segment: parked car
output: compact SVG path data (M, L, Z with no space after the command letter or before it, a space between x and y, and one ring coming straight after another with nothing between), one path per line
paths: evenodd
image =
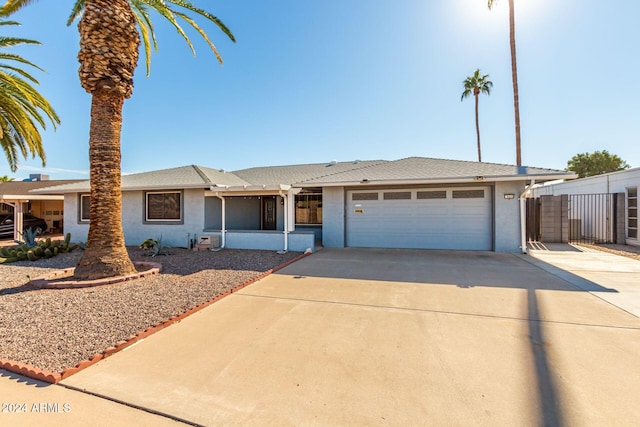
M37 234L42 234L48 227L45 220L34 216L33 215L24 213L23 216L23 230L32 229ZM14 228L14 219L13 214L2 214L0 217L0 238L13 238Z

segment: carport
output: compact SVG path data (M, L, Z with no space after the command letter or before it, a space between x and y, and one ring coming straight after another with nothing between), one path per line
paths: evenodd
M50 180L44 175L36 175L33 181L16 181L4 182L0 184L0 202L12 208L14 219L14 240L21 239L20 232L23 228L23 213L32 213L36 216L43 218L47 221L49 228L54 227L54 222L58 223L62 223L63 217L63 206L64 196L61 194L34 194L29 192L32 190L76 182L76 180Z

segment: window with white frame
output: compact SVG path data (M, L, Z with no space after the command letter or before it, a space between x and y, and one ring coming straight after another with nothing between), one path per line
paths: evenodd
M172 192L145 192L145 222L182 222L182 192L178 191Z
M627 237L629 238L638 239L638 187L633 187L631 188L627 188Z
M86 194L81 194L79 197L79 222L90 222L90 195Z

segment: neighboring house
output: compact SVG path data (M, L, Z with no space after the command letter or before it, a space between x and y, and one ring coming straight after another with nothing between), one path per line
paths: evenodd
M123 176L123 229L127 245L138 245L147 238L162 236L164 244L186 247L195 236L217 236L220 247L301 251L315 248L316 241L327 247L364 247L487 250L516 252L523 250L523 219L519 199L528 184L576 177L572 173L556 170L485 163L412 157L393 161L361 161L252 168L231 172L199 166L189 166ZM35 191L63 193L66 214L65 231L70 231L74 239L86 239L89 226L89 182L85 182Z
M569 210L576 213L569 213L569 221L579 212L582 230L588 224L592 224L596 235L601 234L616 226L610 219L615 211L620 221L622 238L616 240L620 243L625 243L631 245L640 245L640 241L638 237L638 190L640 186L640 168L635 168L579 179L568 182L552 183L534 188L532 193L535 197L548 196L572 196L576 199L573 202L569 201ZM582 201L575 196L592 196L586 201ZM619 195L617 199L601 197L605 195ZM598 202L597 207L592 206ZM598 201L603 199L603 204ZM610 224L602 224L608 221Z
M21 239L19 232L22 228L22 214L27 213L45 220L47 224L47 230L56 229L62 231L62 227L64 218L64 195L60 193L34 194L30 191L48 187L68 184L82 182L77 180L49 180L47 175L33 174L30 181L12 181L0 183L0 213L9 213L14 215L14 239Z

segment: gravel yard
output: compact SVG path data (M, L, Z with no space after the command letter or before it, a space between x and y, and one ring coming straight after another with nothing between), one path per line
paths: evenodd
M580 244L580 246L584 246L590 248L595 249L638 260L640 260L640 247L628 245L614 244Z
M88 288L55 290L30 290L23 287L29 280L55 270L75 266L82 252L78 250L52 258L31 262L27 261L0 265L0 358L23 362L45 370L60 372L147 328L210 299L300 255L292 252L283 255L268 251L242 250L225 250L218 252L196 252L175 248L170 249L171 255L150 258L137 248L128 248L133 261L153 261L163 264L162 273L133 281Z

